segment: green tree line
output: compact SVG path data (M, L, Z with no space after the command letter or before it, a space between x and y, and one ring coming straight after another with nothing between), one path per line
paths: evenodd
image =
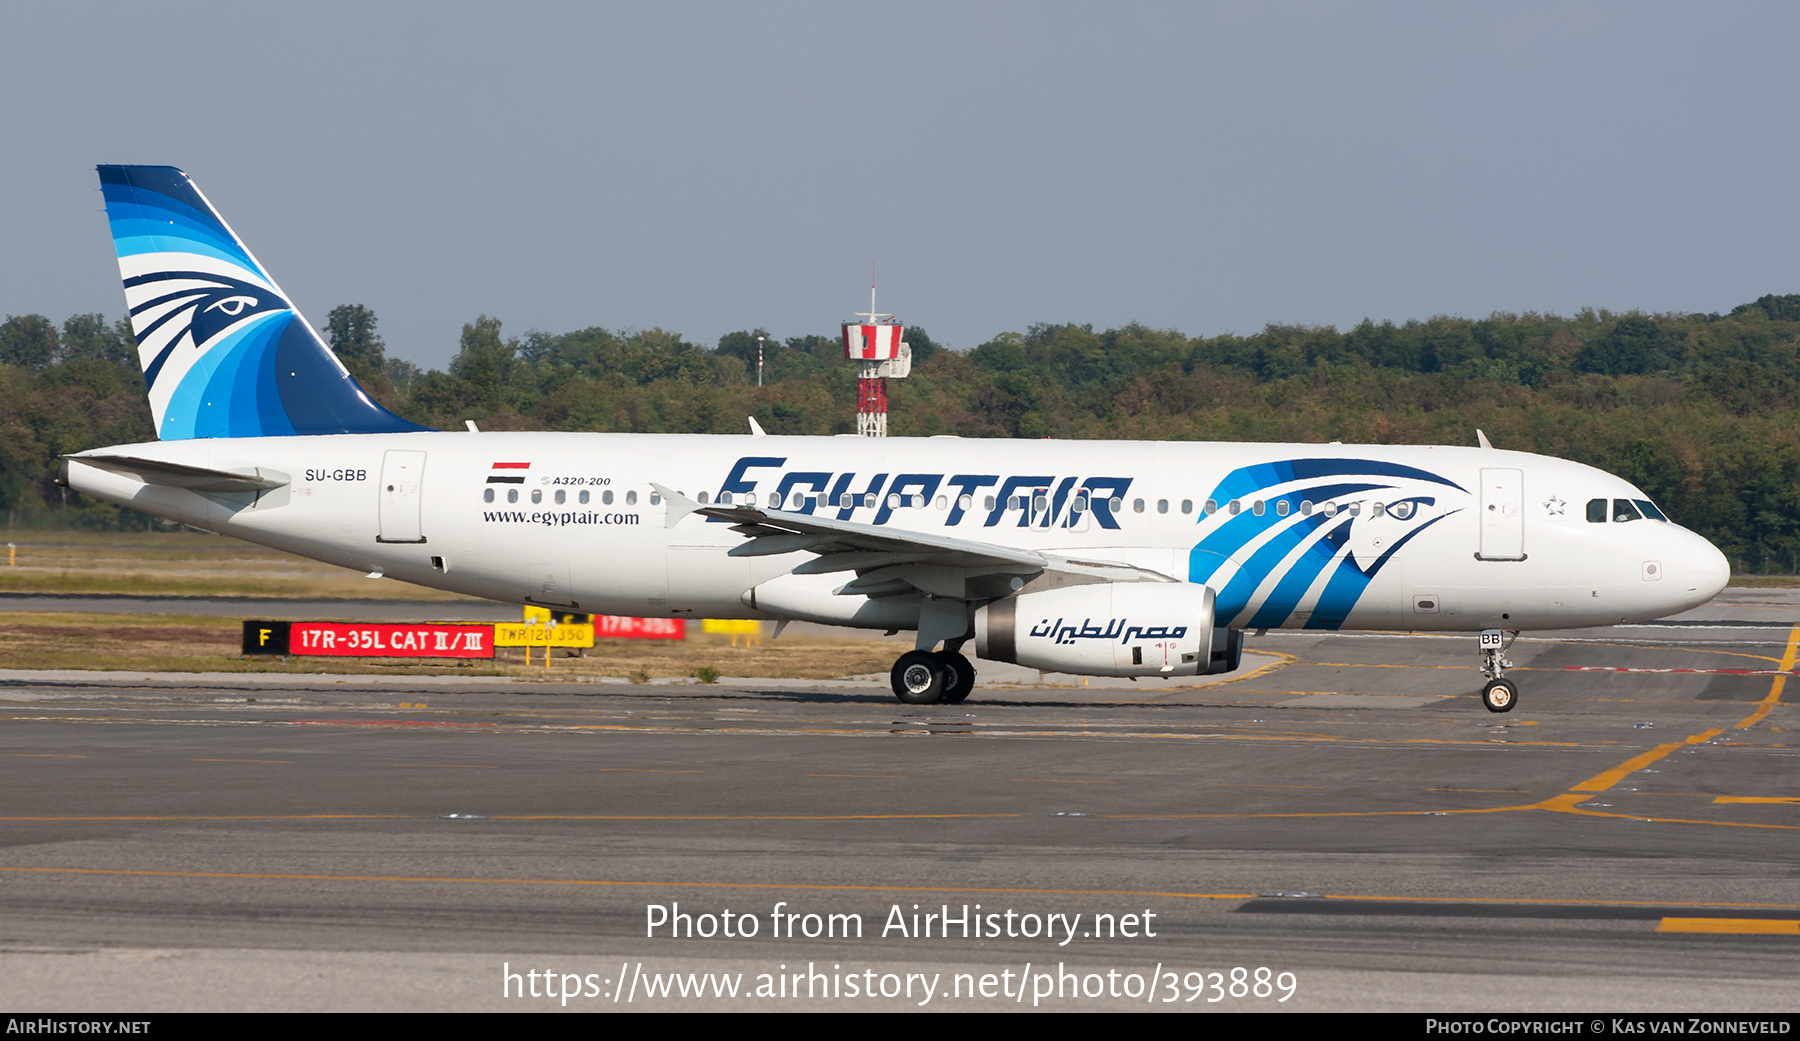
M1764 297L1723 314L1641 314L1586 310L1569 317L1528 313L1359 324L1351 329L1273 324L1254 334L1196 337L1134 324L1097 332L1091 325L1037 324L961 351L944 349L919 328L908 330L916 360L911 379L889 383L890 429L896 436L946 434L979 437L1471 444L1477 426L1498 446L1575 459L1618 474L1646 489L1673 518L1716 541L1742 572L1800 572L1800 294ZM386 406L411 420L442 429L522 429L714 433L743 433L749 415L773 434L834 434L854 431L854 366L844 360L837 337L811 334L780 338L762 329L731 332L709 347L662 329L505 333L501 321L483 314L464 326L456 355L445 371L424 371L389 354L369 308L349 305L332 310L323 332L348 369ZM0 322L0 508L11 523L133 527L143 518L67 494L50 480L59 454L154 437L128 324L80 314L59 325L28 314ZM759 337L764 359L763 386L755 379Z

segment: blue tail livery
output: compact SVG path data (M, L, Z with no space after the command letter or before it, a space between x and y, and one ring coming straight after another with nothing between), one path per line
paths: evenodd
M101 165L98 171L156 427L161 440L286 435L405 432L425 429L387 411L368 396L183 171L173 167Z

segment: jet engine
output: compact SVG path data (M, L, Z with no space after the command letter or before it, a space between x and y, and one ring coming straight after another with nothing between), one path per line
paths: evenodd
M994 601L978 609L975 616L976 655L983 659L1015 663L1040 670L1099 676L1189 676L1228 672L1237 668L1241 656L1242 632L1215 628L1214 591L1206 586L1174 582L1134 582L1075 585L1022 594Z

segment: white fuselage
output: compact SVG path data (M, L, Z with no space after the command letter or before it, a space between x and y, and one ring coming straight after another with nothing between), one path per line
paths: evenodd
M746 540L728 524L694 514L666 527L667 503L652 494L652 482L696 498L729 501L1086 560L1115 562L1215 589L1220 627L1445 630L1564 628L1651 619L1698 606L1720 591L1730 574L1723 556L1701 536L1662 519L1614 520L1613 501L1648 499L1628 483L1589 466L1520 452L1444 447L615 434L426 432L166 441L98 451L219 470L275 474L286 485L266 492L200 492L140 480L71 459L67 481L78 491L183 523L353 569L497 600L635 616L796 617L892 628L895 616L853 609L862 596L832 596L851 575L811 575L812 595L771 599L824 605L778 612L749 594L789 575L808 555L727 556ZM1605 500L1604 521L1587 518L1591 501Z

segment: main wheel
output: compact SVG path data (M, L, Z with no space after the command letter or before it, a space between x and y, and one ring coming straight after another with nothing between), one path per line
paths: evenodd
M1484 705L1490 712L1503 713L1510 711L1516 703L1518 695L1517 688L1511 681L1502 678L1489 681L1483 689L1481 697Z
M945 689L946 669L936 656L929 652L916 650L900 656L891 670L891 683L893 691L900 701L908 704L925 705L937 703L941 698Z
M941 652L933 656L940 661L946 673L945 686L940 700L944 703L957 704L965 700L973 690L976 676L974 667L962 654L953 652Z

